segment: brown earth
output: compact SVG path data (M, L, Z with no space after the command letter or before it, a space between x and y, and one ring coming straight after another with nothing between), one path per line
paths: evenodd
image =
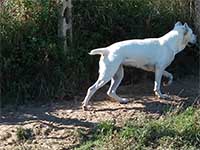
M81 143L80 133L82 132L86 133L97 125L100 121L111 120L115 121L117 126L121 126L128 120L139 120L142 118L149 117L158 118L162 115L164 115L167 110L175 108L181 105L188 106L194 104L200 104L200 94L199 77L190 77L174 81L171 86L163 88L164 92L169 94L172 98L167 100L159 99L154 96L152 91L153 87L153 82L149 80L144 81L135 85L120 86L118 92L120 96L129 98L130 102L125 105L121 105L115 101L108 98L105 94L108 86L98 91L91 101L92 107L92 111L83 111L81 108L81 102L84 96L76 96L62 100L57 100L50 103L41 105L39 104L19 106L18 108L8 107L4 108L1 112L0 123L0 150L22 150L37 150L35 149L44 150L60 150L73 149ZM32 138L24 142L17 140L16 132L19 127L30 129L32 129L33 133Z

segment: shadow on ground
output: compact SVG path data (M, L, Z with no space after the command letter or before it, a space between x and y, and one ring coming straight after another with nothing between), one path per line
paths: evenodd
M144 81L135 85L124 85L119 88L118 92L120 96L125 97L129 99L129 103L125 105L122 105L106 96L107 86L102 89L95 94L90 103L92 106L91 111L83 111L81 108L81 103L84 97L82 96L75 96L71 98L63 99L44 104L31 104L17 107L6 107L1 111L0 122L0 135L4 135L5 133L9 133L13 136L9 136L6 140L2 141L0 136L0 148L4 147L8 148L11 144L11 148L16 146L16 139L13 140L14 135L13 131L15 132L18 127L30 128L36 131L39 129L45 132L35 136L36 144L32 144L38 146L42 144L47 145L56 145L55 141L57 142L57 146L64 149L68 149L79 145L80 141L76 137L79 132L76 132L78 128L85 132L95 127L99 122L107 120L115 120L117 125L122 125L127 120L145 116L149 116L157 118L161 115L164 115L168 111L180 106L183 108L192 105L200 104L199 79L193 78L188 79L180 80L175 81L170 87L166 87L161 90L170 95L172 98L167 100L163 99L159 99L154 96L152 91L153 87L153 81ZM7 141L11 140L11 142Z

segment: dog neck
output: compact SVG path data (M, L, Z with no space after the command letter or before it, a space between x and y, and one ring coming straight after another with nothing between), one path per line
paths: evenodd
M176 30L173 30L169 32L160 38L160 43L166 46L174 52L174 56L175 55L183 50L186 46L188 42L181 33Z

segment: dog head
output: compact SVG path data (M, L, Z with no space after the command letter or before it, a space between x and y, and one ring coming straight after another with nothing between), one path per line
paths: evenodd
M183 37L182 39L182 43L184 46L192 44L196 44L197 40L197 36L193 33L192 29L189 27L187 23L184 23L184 26L181 22L177 22L174 27L176 29L180 32L178 33L181 33L181 37Z

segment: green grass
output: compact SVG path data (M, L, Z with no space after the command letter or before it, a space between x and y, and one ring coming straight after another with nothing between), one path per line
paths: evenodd
M18 128L17 129L16 134L18 142L19 141L24 141L32 138L33 137L33 133L32 129L27 129L20 127Z
M176 113L172 112L167 114L166 116L163 116L158 119L149 119L141 121L129 121L122 127L116 127L114 122L108 121L100 123L90 134L89 138L86 137L85 139L76 150L99 149L118 150L129 150L152 149L159 149L157 150L166 149L173 150L178 149L193 150L200 149L200 108L189 107L184 111L180 113Z

